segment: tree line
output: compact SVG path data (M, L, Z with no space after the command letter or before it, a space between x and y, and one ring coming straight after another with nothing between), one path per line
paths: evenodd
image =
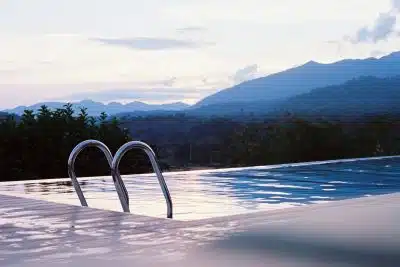
M2 119L0 123L0 180L15 180L57 178L67 177L67 163L69 155L74 147L82 141L89 139L96 139L106 144L113 154L122 145L132 139L126 129L119 128L119 122L114 118L109 119L104 112L98 119L88 115L85 108L81 109L79 113L75 114L71 104L67 104L63 108L52 110L43 105L35 114L33 110L25 110L24 114L19 118L8 116ZM110 171L107 161L103 153L96 148L90 147L80 153L76 161L76 171L78 176L89 176L108 175ZM121 173L134 172L139 173L148 171L149 164L141 151L137 151L128 153L121 163Z
M69 154L78 143L87 139L96 139L105 143L113 154L124 143L133 139L147 142L155 151L160 160L163 170L170 170L197 167L230 167L275 164L284 163L400 154L400 121L398 116L392 114L365 118L352 121L337 120L320 118L307 119L291 114L287 114L274 120L236 121L225 118L199 118L176 116L149 118L133 118L123 121L108 117L104 113L98 118L88 116L85 109L81 109L79 113L75 114L70 103L61 109L51 110L44 105L35 113L28 109L18 120L13 116L3 117L0 123L0 180L16 180L67 177L67 162ZM104 155L95 148L89 148L81 153L76 162L77 176L90 176L109 175L110 171ZM140 151L128 152L121 164L121 174L151 172L151 166L144 153Z
M133 134L146 142L157 144L160 156L173 168L210 166L215 167L229 167L261 165L334 159L400 154L400 116L392 113L376 116L360 115L349 117L328 118L316 115L311 117L285 113L273 119L269 116L263 120L258 118L254 119L241 120L224 118L198 118L197 120L192 117L178 116L138 118L120 122Z

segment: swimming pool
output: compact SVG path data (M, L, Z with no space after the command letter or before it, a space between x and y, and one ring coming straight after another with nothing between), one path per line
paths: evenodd
M183 220L190 220L245 213L264 210L271 210L316 203L380 194L400 192L400 157L391 157L387 158L376 158L296 164L228 169L164 173L174 204L174 219ZM53 179L51 180L8 182L0 184L0 193L75 205L81 205L69 179ZM130 197L131 213L160 217L166 217L166 204L155 175L151 174L122 176ZM81 186L90 207L118 211L122 211L113 182L111 177L98 177L80 178Z

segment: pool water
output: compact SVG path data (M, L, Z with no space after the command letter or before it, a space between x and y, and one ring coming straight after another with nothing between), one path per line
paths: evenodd
M180 220L190 220L276 209L379 194L400 192L400 157L376 158L357 160L332 161L319 163L305 164L293 164L274 166L166 173L164 175L171 194L174 206L174 218ZM13 195L75 205L81 205L69 179L54 179L52 180L9 182L0 184L0 194ZM166 204L155 175L151 174L122 176L130 197L130 205L132 213L158 217L166 217ZM91 177L89 178L80 178L81 186L90 207L109 210L122 211L111 177Z

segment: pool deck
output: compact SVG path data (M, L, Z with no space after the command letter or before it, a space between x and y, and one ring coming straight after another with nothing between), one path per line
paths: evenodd
M400 266L400 193L376 196L278 210L192 221L181 221L149 217L130 214L55 203L11 196L0 195L0 266L42 266L97 266L197 266L278 266Z

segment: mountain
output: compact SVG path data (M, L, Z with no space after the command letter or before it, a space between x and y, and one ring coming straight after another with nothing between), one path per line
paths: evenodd
M88 114L92 116L98 116L101 112L105 112L109 115L114 115L119 113L130 112L134 112L141 111L139 112L160 111L176 111L183 110L190 106L186 104L181 102L165 104L155 105L157 104L148 104L141 102L136 101L131 103L123 104L116 102L112 102L108 104L104 104L100 102L96 102L91 100L84 100L76 103L73 103L73 107L76 112L79 112L80 108L83 107L87 108ZM63 102L42 102L29 106L19 106L13 109L4 110L4 112L13 113L20 115L23 114L24 110L29 109L36 111L43 105L45 105L51 109L61 108L67 103Z
M241 102L268 101L273 101L280 100L301 94L309 92L313 89L323 87L342 84L349 80L363 76L373 76L379 78L383 78L393 76L400 75L400 52L396 52L380 58L354 59L348 59L329 64L323 64L311 61L303 65L264 77L244 82L233 87L218 92L205 98L197 103L193 108L215 104Z
M0 110L0 122L6 120L8 118L12 118L16 120L18 123L20 120L20 116L19 116L15 114L11 114L6 112L1 112Z
M237 102L223 103L217 104L213 104L197 107L192 107L185 110L183 112L188 115L193 116L207 116L205 117L214 116L225 116L229 117L240 116L244 115L247 116L250 114L257 115L265 115L270 112L273 112L279 104L285 102L282 100L258 100L260 101Z
M314 89L307 93L292 97L278 104L274 107L275 112L289 112L298 114L313 115L323 115L327 116L334 115L347 116L345 115L353 116L380 115L390 113L400 114L400 75L387 78L380 78L369 76L357 78L349 81L341 85L337 85Z
M7 112L0 112L0 120L7 118L9 115Z
M263 100L248 102L234 102L230 103L214 104L186 110L185 113L189 115L220 116L236 117L249 115L274 118L288 112L300 115L313 116L323 116L356 117L368 115L380 115L390 113L400 114L400 75L387 78L380 78L369 76L364 76L350 80L340 85L335 85L313 89L309 92L277 101Z

